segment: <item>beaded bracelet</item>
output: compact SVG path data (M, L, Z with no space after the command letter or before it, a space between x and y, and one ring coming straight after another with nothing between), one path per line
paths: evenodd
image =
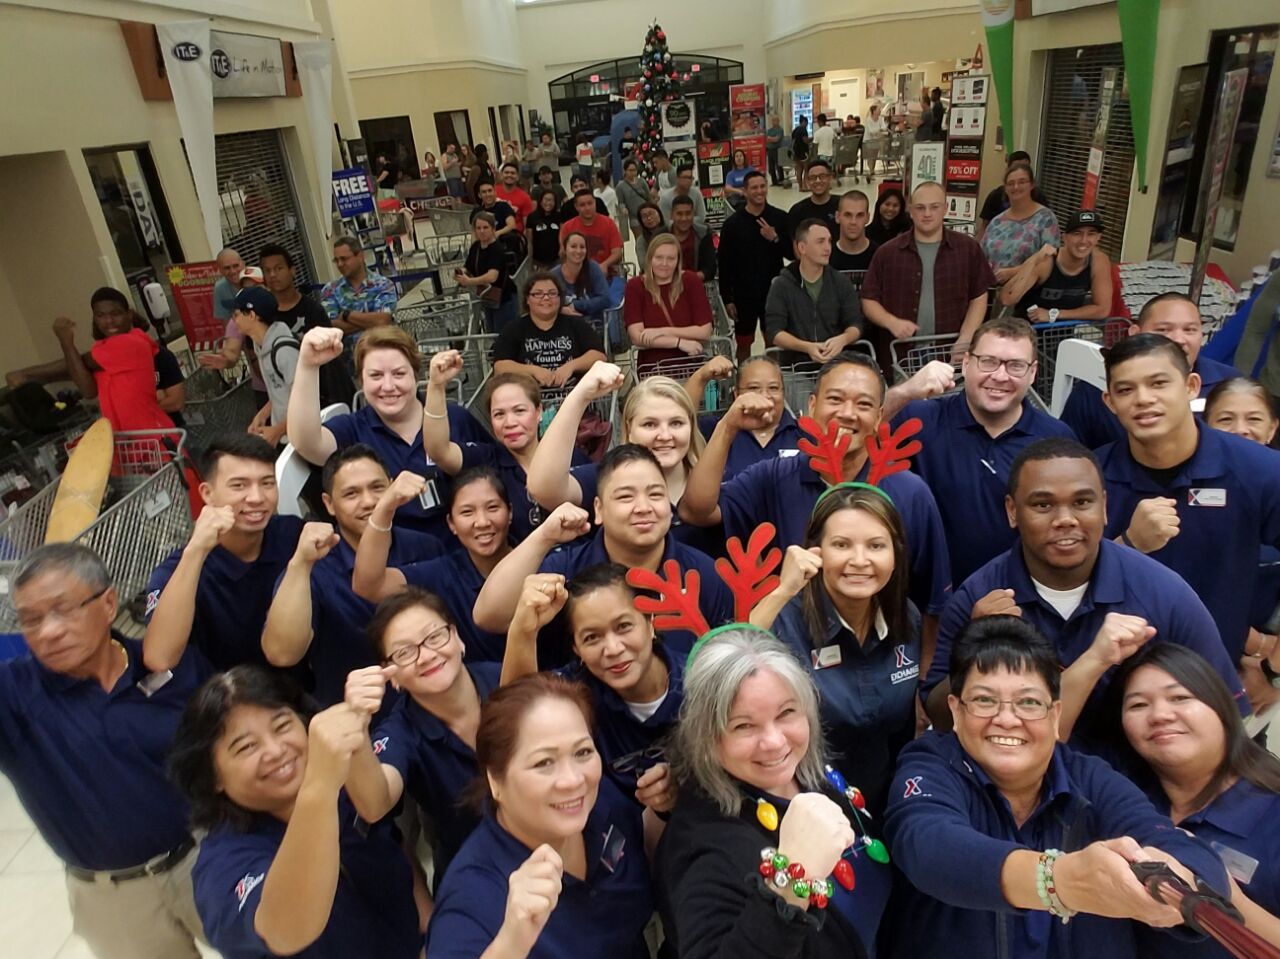
M803 866L797 862L791 862L788 857L771 847L766 847L761 852L760 874L782 892L789 889L799 899L808 899L811 905L819 909L825 908L835 889L830 879L806 878Z
M1039 898L1050 914L1059 919L1065 925L1076 913L1065 906L1058 895L1054 879L1054 863L1063 854L1061 850L1049 849L1039 855L1036 868L1036 887Z

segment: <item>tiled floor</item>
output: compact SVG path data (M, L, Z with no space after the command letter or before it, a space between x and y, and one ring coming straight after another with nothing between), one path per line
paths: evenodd
M8 780L0 775L0 944L0 953L20 959L93 959L85 942L72 934L62 865L36 832ZM803 195L793 188L789 189L774 187L769 192L769 202L786 210ZM874 197L874 188L860 184L856 186ZM844 186L836 190L855 188L847 177ZM206 950L206 956L217 957L213 950Z

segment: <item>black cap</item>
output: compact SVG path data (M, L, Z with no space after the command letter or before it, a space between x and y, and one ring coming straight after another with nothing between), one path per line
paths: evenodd
M1068 233L1087 227L1092 228L1100 232L1104 231L1103 220L1100 213L1095 210L1083 210L1074 214L1069 220L1063 232Z
M237 310L255 313L262 322L269 323L274 319L278 309L278 302L272 293L264 288L254 286L242 289L235 295L235 305Z

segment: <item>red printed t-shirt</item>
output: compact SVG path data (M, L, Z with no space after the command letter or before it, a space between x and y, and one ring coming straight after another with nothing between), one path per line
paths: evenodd
M644 329L669 329L707 325L712 324L712 317L703 282L697 272L685 269L681 275L683 291L674 305L670 303L671 284L658 286L663 305L655 301L644 285L644 277L633 277L627 281L624 300L624 324L629 327L640 323ZM688 356L684 351L670 348L641 350L637 362L645 365L672 358Z
M93 370L102 414L110 421L115 431L173 429L173 420L160 408L157 396L154 359L160 348L143 330L133 329L128 332L110 336L96 343L89 352L98 369Z
M560 231L561 243L571 232L581 232L586 240L589 258L601 265L615 249L621 249L623 245L619 230L611 218L597 214L589 227L577 215L563 224Z

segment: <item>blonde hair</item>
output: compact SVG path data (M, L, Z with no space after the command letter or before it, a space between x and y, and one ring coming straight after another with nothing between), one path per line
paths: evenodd
M687 392L681 384L668 376L650 376L640 381L629 393L623 407L624 442L631 442L628 438L631 424L638 415L640 406L647 400L653 398L668 400L678 405L689 419L691 434L689 447L682 461L687 471L692 469L706 446L697 422L697 412Z
M645 257L644 280L644 287L653 300L666 315L669 323L670 316L660 294L659 285L654 277L651 267L653 256L656 250L667 245L673 245L676 249L677 259L676 266L670 286L669 302L673 307L683 292L682 274L683 270L681 244L672 233L665 232L656 235L648 241Z

